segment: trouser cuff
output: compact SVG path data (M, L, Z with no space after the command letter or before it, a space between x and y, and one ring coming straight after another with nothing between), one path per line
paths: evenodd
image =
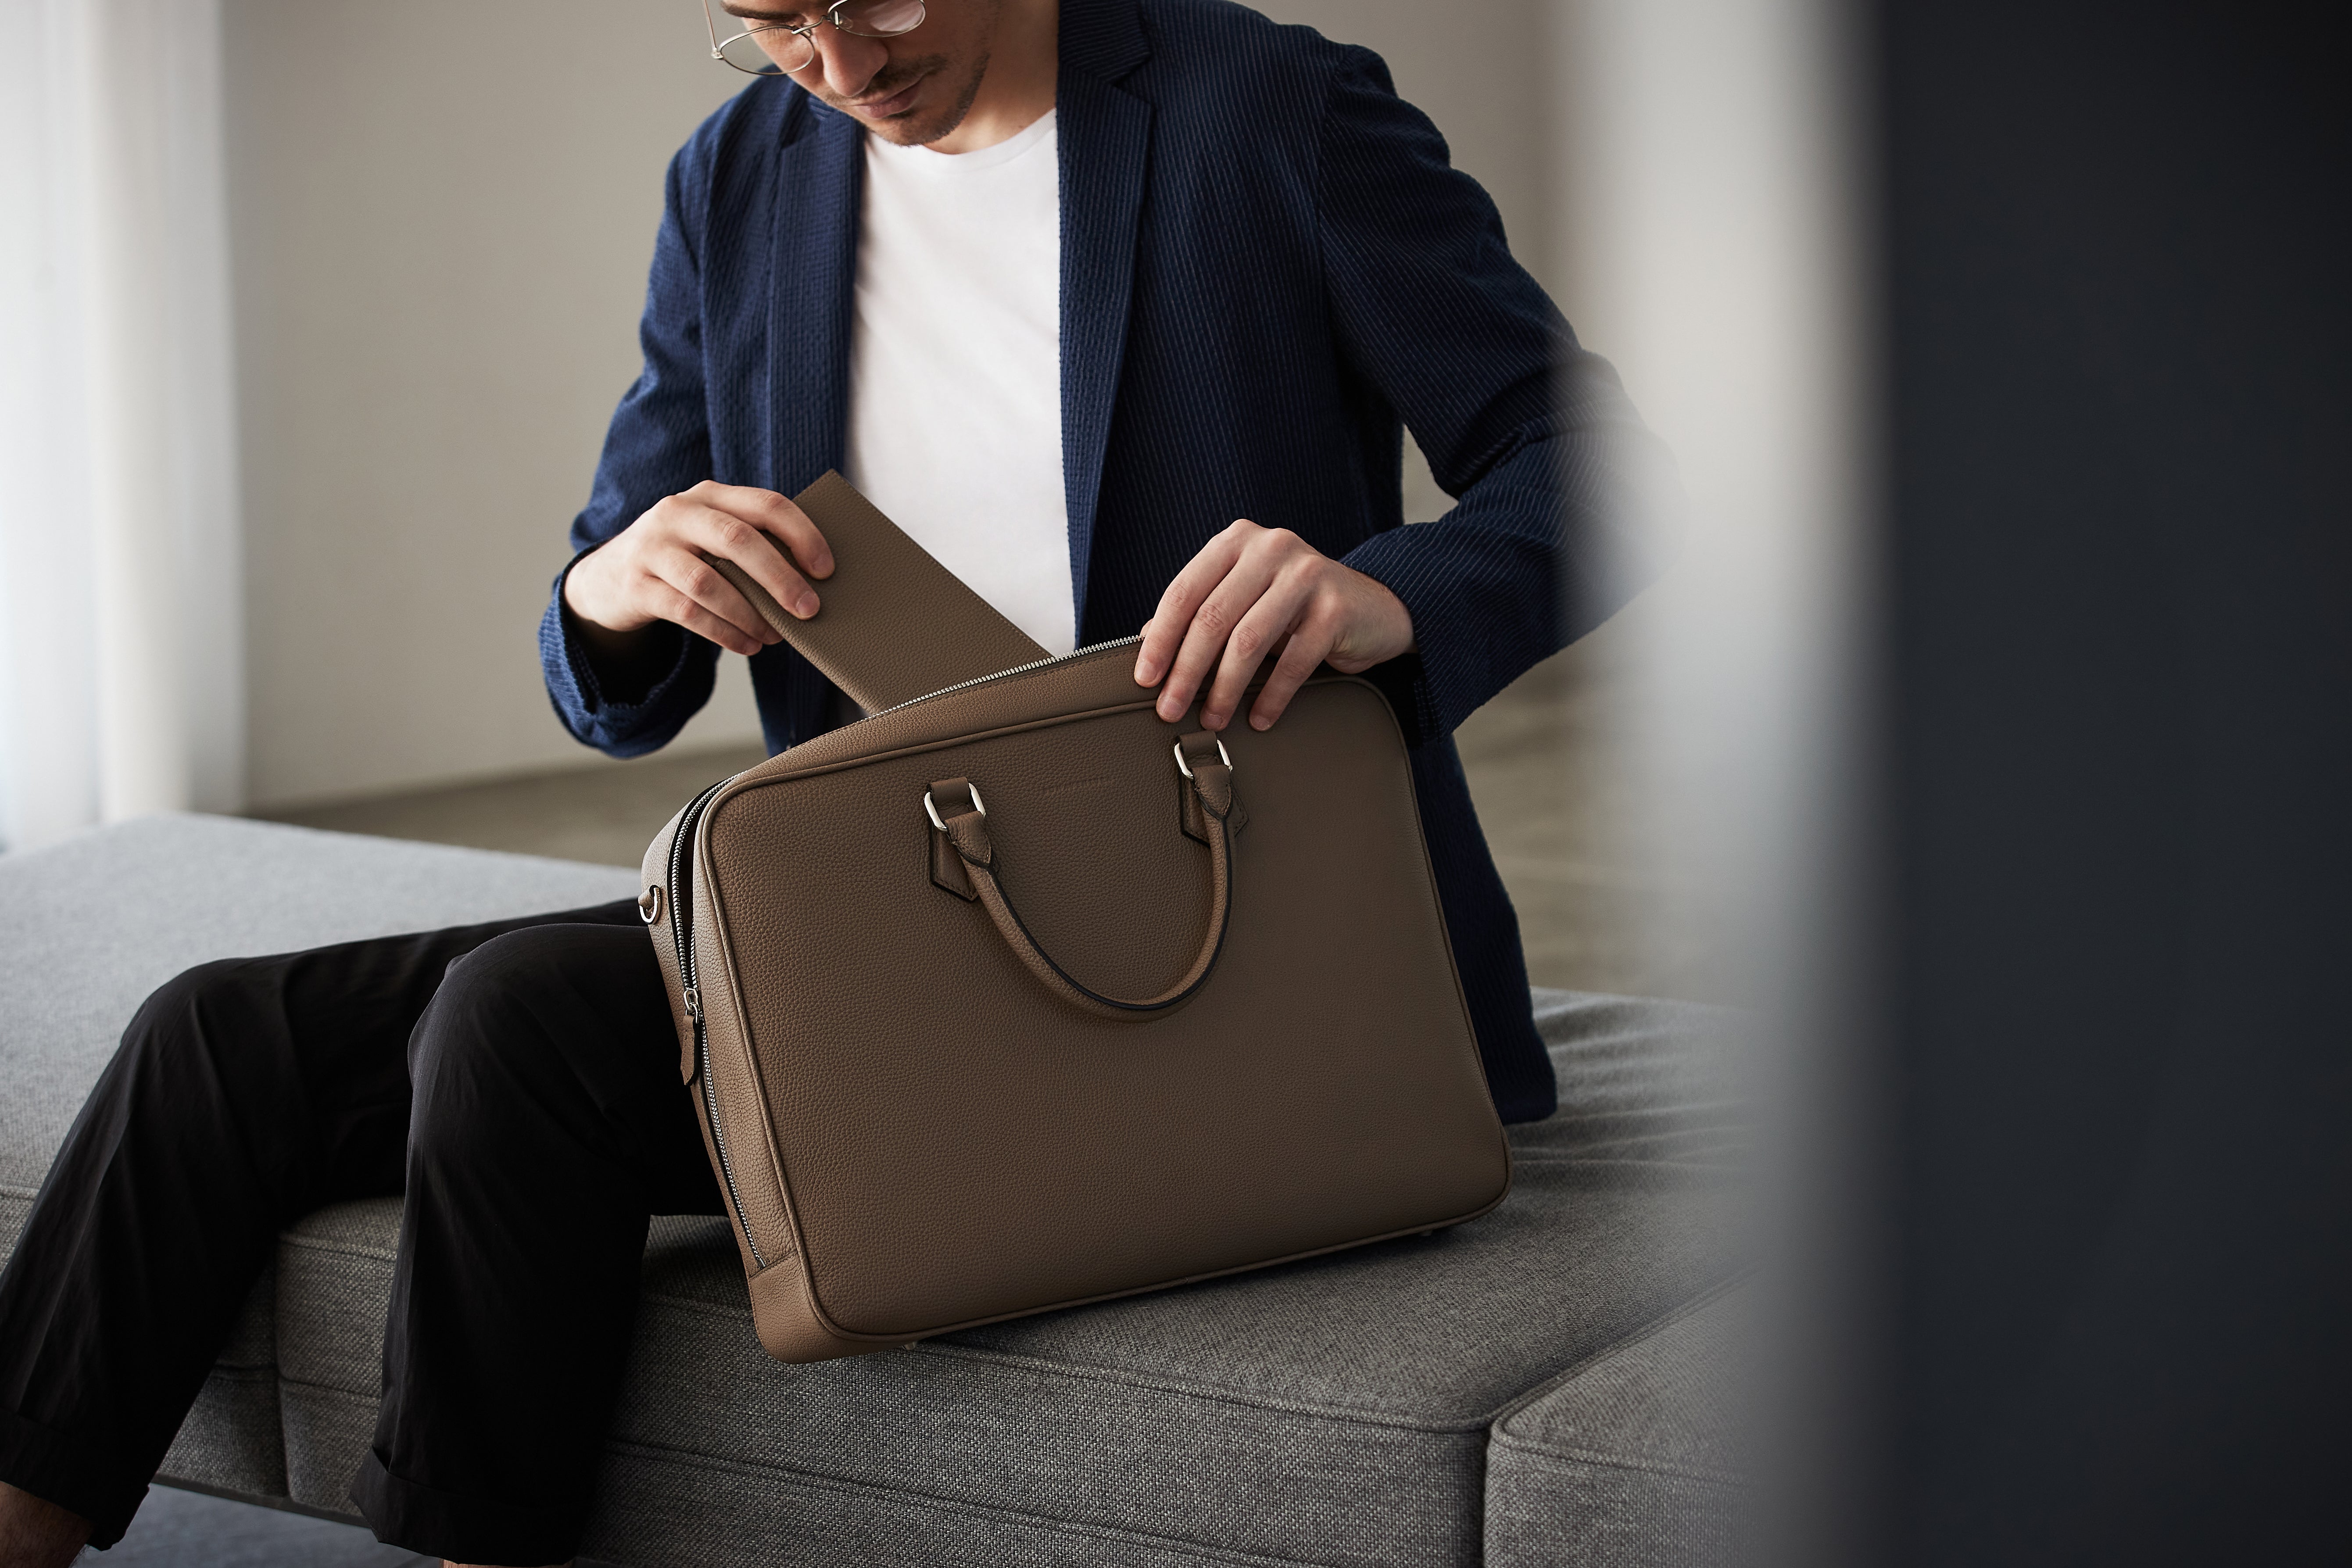
M428 1556L461 1563L509 1564L522 1568L567 1563L576 1555L587 1500L560 1506L536 1507L466 1496L395 1477L373 1448L363 1460L349 1494L381 1542Z
M121 1541L147 1490L148 1476L125 1474L118 1458L99 1447L32 1420L11 1410L0 1408L0 1480L91 1521L89 1546L104 1549Z

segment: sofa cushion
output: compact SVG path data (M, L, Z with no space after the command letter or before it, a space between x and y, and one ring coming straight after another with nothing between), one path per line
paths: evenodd
M0 856L0 936L9 958L0 969L0 1192L28 1198L137 1005L161 983L199 963L611 900L635 893L635 871L208 816L160 815L87 834L44 849Z
M633 1362L614 1425L589 1553L618 1563L682 1564L730 1558L780 1563L1477 1563L1485 1529L1487 1429L1530 1390L1627 1341L1722 1278L1738 1254L1731 1184L1744 1128L1725 1087L1723 1016L1708 1008L1550 993L1539 1009L1569 1109L1551 1121L1515 1130L1516 1186L1501 1209L1458 1229L1171 1291L998 1325L853 1361L794 1367L772 1363L755 1344L737 1254L723 1222L687 1217L655 1222ZM293 1496L335 1507L373 1428L379 1321L389 1292L397 1203L375 1201L321 1211L288 1233L278 1259L280 1353Z
M1638 1334L1725 1277L1738 1255L1736 1171L1745 1122L1727 1083L1727 1017L1708 1008L1549 993L1538 997L1561 1082L1561 1114L1515 1132L1516 1185L1502 1208L1457 1229L1185 1289L992 1327L851 1362L785 1367L759 1352L737 1257L720 1222L657 1220L647 1252L639 1324L586 1550L618 1563L1476 1563L1483 1547L1488 1428L1534 1390ZM200 960L625 896L630 872L198 818L137 823L0 864L15 948L50 971L43 986L0 976L0 1070L10 1074L0 1202L22 1205L121 1026L148 988ZM373 1426L398 1203L384 1199L320 1210L288 1230L236 1370L255 1373L255 1343L275 1350L278 1431L247 1401L233 1420L191 1415L205 1481L339 1510ZM247 1481L216 1480L243 1456Z
M1708 1568L1740 1559L1752 1467L1745 1446L1757 1289L1742 1282L1710 1296L1569 1373L1504 1416L1495 1426L1486 1473L1486 1568Z
M75 1116L137 1006L161 983L197 963L625 898L635 890L633 871L204 816L163 815L94 832L45 849L0 856L0 1261L9 1255L39 1184ZM163 1475L226 1490L279 1497L288 1488L275 1371L274 1281L260 1280L163 1466Z

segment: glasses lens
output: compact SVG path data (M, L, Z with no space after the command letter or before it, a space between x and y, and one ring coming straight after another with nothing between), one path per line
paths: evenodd
M848 0L833 10L835 25L845 31L863 37L892 37L912 31L925 20L926 7L922 0Z
M805 65L814 52L806 38L781 27L765 27L728 38L719 46L719 57L735 68L751 74L771 76L786 74Z

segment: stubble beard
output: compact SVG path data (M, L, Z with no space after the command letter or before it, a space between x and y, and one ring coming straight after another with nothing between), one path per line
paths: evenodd
M950 134L969 113L989 65L990 52L983 48L972 60L946 106L916 115L879 121L856 115L856 110L833 94L820 90L818 95L833 107L859 119L871 132L898 145L915 146L930 144ZM896 63L868 84L865 96L870 99L886 99L922 76L940 76L955 64L950 56L940 54Z

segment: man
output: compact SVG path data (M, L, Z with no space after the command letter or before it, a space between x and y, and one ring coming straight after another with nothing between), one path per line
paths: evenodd
M645 374L623 401L541 636L551 696L579 738L619 756L661 746L708 698L720 649L747 654L772 748L835 722L839 696L775 637L710 563L735 561L796 615L815 614L832 565L823 537L784 496L837 465L942 561L1053 651L1142 631L1134 673L1168 717L1268 726L1318 663L1372 674L1408 731L1426 837L1497 1108L1514 1121L1552 1110L1511 910L1482 843L1448 731L1505 683L1614 608L1607 507L1654 454L1616 386L1509 257L1492 207L1370 55L1208 0L844 0L824 14L747 5L713 45L764 76L700 128L673 163L644 322ZM324 1201L405 1193L378 1430L352 1493L383 1540L461 1562L546 1564L573 1553L625 1351L648 1215L719 1211L650 949L627 903L193 970L147 1001L59 1155L0 1285L0 1568L58 1562L119 1537L281 1225ZM1400 414L1459 505L1436 523L1400 527Z

